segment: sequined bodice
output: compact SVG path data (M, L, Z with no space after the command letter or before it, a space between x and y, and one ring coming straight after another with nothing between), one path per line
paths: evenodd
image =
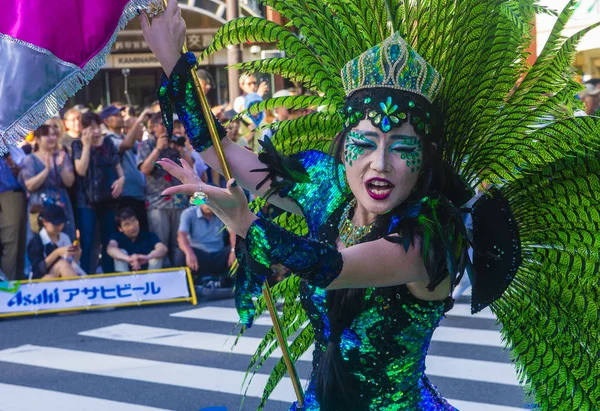
M362 311L342 333L339 339L340 351L349 371L359 382L359 391L370 411L396 411L401 410L420 411L455 411L437 392L425 375L425 359L433 333L447 309L448 301L424 301L413 296L405 285L400 286L367 289L364 297ZM301 301L315 333L315 348L313 356L313 370L316 368L332 337L328 318L327 291L302 281L300 287ZM337 228L343 205L338 210L331 213L328 221L310 234L324 241L334 242L338 235ZM305 410L312 411L320 410L311 384L306 393Z
M360 383L362 394L372 411L391 410L454 410L437 393L424 375L426 354L433 333L444 313L444 302L428 302L419 300L412 296L405 286L368 289L365 298L363 311L342 334L340 344L342 355L350 370ZM329 342L330 331L327 316L326 291L303 283L301 287L301 300L304 308L309 314L309 318L315 333L315 347L313 363L315 369ZM320 410L319 406L310 387L306 394L306 402L305 406L307 410Z

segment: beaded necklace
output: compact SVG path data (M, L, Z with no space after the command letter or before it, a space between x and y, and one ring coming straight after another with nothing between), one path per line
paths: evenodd
M349 218L350 210L355 207L357 203L356 199L352 199L346 207L339 224L338 228L340 239L346 248L355 245L363 238L370 233L374 223L364 226L356 227Z

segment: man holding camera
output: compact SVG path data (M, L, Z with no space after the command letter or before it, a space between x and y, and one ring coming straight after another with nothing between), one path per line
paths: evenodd
M149 225L149 231L154 233L159 237L160 241L168 247L168 256L171 263L175 261L177 246L177 232L181 213L188 205L188 199L186 195L164 196L160 195L164 190L181 183L159 167L156 161L162 158L169 158L177 163L182 159L193 165L191 154L186 148L186 136L174 136L170 139L164 126L161 113L153 113L150 119L149 126L151 133L149 138L141 144L138 156L138 168L146 177L147 214Z

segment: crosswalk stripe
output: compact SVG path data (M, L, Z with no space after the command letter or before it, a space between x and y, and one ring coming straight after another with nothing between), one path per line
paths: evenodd
M471 314L471 306L468 304L457 303L446 315L449 316L455 316L472 318L483 319L491 319L495 321L496 317L489 308L485 308L480 312L476 314Z
M504 347L499 331L482 330L444 326L439 326L434 332L432 339L432 341L456 343L497 347Z
M235 308L210 306L206 306L204 307L196 308L170 314L170 316L182 318L201 320L206 320L230 323L239 323L239 317ZM268 314L264 314L254 320L254 325L272 326L272 322Z
M503 345L498 331L482 330L453 327L447 327L442 325L434 332L432 341L447 342L480 345L496 347L503 347ZM235 308L208 306L175 313L172 313L171 316L183 318L202 320L208 320L221 322L234 323L238 323L238 316ZM267 315L263 315L255 321L255 325L272 325L271 318Z
M260 338L241 336L234 348L235 336L212 333L189 331L182 331L171 329L123 323L116 325L80 332L79 335L103 339L160 345L174 347L246 355L253 355L258 347L262 339ZM312 349L299 358L303 361L312 361ZM271 355L275 358L280 358L283 353L278 349Z
M239 395L245 372L156 361L89 352L31 345L17 347L0 351L0 362L33 366L65 371L162 384ZM488 404L448 399L448 401L462 411L518 411L518 408L498 406ZM290 403L295 399L290 379L285 377L271 395L271 400ZM247 392L247 396L260 398L268 377L267 375L257 374ZM137 408L117 408L110 406L90 409L107 409L118 411L149 411L158 409L149 407ZM78 398L68 404L60 407L60 411L83 410ZM38 407L8 409L7 411L42 409ZM0 386L0 397L4 400L11 396L1 395L3 386ZM114 402L119 406L128 406L129 404ZM301 380L301 385L306 386L306 380ZM69 405L78 408L68 408Z
M518 411L527 410L524 408L520 408L505 406L489 404L484 404L473 402L457 400L453 400L449 399L448 402L460 411Z
M35 388L0 383L0 406L3 411L29 411L33 410L56 411L108 410L113 411L167 411L163 409L109 400Z
M509 363L499 363L486 361L427 355L426 360L426 373L427 375L482 382L519 386L518 378L514 366Z
M176 317L203 320L219 321L231 323L237 323L239 318L235 308L231 307L206 306L174 313L169 315ZM487 308L476 314L471 314L471 308L469 304L456 304L446 315L450 317L463 317L481 319L490 319L495 320L496 316ZM255 320L254 324L270 326L272 323L269 315L265 313Z
M152 344L217 352L253 355L261 339L252 337L241 337L234 349L231 348L236 337L220 334L186 331L130 324L119 324L82 332L79 335L91 337L122 341ZM512 385L519 385L514 368L511 364L428 355L426 359L427 371L429 375ZM312 348L299 359L305 361L312 361ZM272 357L278 358L282 355L279 349Z
M65 349L32 345L24 345L19 347L7 349L0 351L0 362L34 366L58 370L168 385L240 395L245 372L191 365L173 363ZM284 378L271 395L271 400L290 402L295 398L290 378ZM261 397L263 389L267 383L268 375L256 374L246 394L251 397ZM307 381L301 380L303 387Z

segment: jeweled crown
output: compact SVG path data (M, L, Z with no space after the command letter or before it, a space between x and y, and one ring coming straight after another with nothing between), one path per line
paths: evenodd
M342 70L341 74L346 96L350 96L355 91L368 88L382 87L408 91L422 96L432 104L441 86L442 79L439 73L416 52L399 34L395 33L379 44L366 51L356 58L348 62Z

